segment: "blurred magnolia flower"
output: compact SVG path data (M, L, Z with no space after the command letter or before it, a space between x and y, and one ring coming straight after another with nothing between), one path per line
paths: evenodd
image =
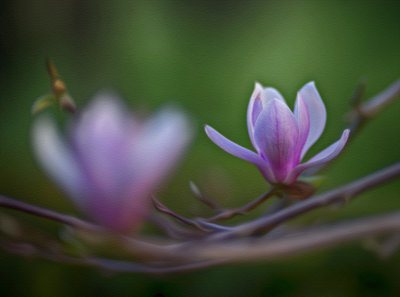
M326 112L325 107L315 86L314 82L309 82L298 93L295 105L294 112L290 110L281 94L273 88L264 88L257 82L248 107L247 116L248 129L251 141L255 149L256 153L230 141L210 126L205 127L208 137L216 144L228 153L252 163L259 169L267 181L273 184L281 184L288 185L293 184L304 170L312 167L321 165L333 159L340 153L347 141L349 134L349 130L345 129L340 139L304 163L299 164L310 147L317 141L324 129L326 120Z
M146 121L142 121L127 112L125 106L117 99L115 95L103 93L95 98L88 107L71 122L65 139L60 136L53 120L49 117L43 116L36 120L33 129L33 147L39 162L50 177L67 193L78 208L99 224L120 232L125 232L138 227L148 211L150 193L157 188L177 162L189 142L191 135L187 119L184 114L177 110L170 108L166 108Z

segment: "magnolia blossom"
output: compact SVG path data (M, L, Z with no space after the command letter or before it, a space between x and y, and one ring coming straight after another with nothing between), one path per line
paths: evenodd
M324 129L326 121L326 112L325 107L315 86L314 82L309 82L298 92L294 112L290 110L281 94L273 88L264 88L257 82L250 100L247 113L247 121L250 138L256 152L247 149L229 140L209 126L205 127L206 133L211 140L225 151L231 154L254 164L271 184L282 184L289 185L295 182L300 174L306 169L324 164L337 156L346 144L349 134L349 129L344 130L340 139L304 163L300 163L310 147L317 141Z
M103 93L97 96L87 108L71 122L68 128L66 137L61 137L52 119L45 116L40 117L34 124L33 133L33 147L40 163L49 176L67 193L80 210L102 225L117 231L124 232L136 228L143 219L147 212L150 193L157 188L176 163L190 139L190 130L185 116L177 110L170 108L166 108L146 121L141 120L129 113L115 95Z

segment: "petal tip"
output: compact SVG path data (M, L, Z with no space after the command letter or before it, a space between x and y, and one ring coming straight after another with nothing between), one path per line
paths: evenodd
M260 82L256 81L255 80L255 85L254 83L255 88L258 87L262 87L262 84Z
M213 131L211 130L214 130L212 127L206 124L204 125L204 129L207 135Z
M348 139L348 136L349 138L351 132L350 129L345 129L342 134L342 138L346 139L345 140L346 143Z

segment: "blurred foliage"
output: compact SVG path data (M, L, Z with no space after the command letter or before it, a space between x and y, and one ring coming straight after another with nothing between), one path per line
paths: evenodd
M314 79L328 110L327 128L321 139L310 151L310 156L338 138L345 124L341 120L348 107L348 101L361 77L367 80L366 98L373 96L398 78L400 66L400 1L158 1L97 1L5 0L1 11L0 52L0 165L0 192L19 199L66 212L74 212L73 207L39 170L31 154L30 144L31 104L50 89L44 65L45 56L52 57L78 106L84 106L97 90L114 88L136 109L151 112L171 100L186 109L198 127L196 140L179 170L160 194L161 200L186 215L204 215L207 211L191 196L188 183L191 179L210 197L227 206L238 206L256 197L265 190L266 184L253 166L222 151L207 139L203 130L204 123L210 124L229 138L250 148L246 124L246 108L255 81L277 88L292 106L299 87ZM273 262L216 268L181 276L158 278L140 275L109 276L93 270L0 254L2 266L1 296L317 296L398 296L400 290L397 279L400 272L399 254L389 261L382 261L372 254L355 245ZM352 180L399 160L400 142L400 104L397 103L370 122L327 173L328 181L321 187L326 189ZM305 223L330 221L387 211L399 207L399 181L365 194L338 211L330 209L317 211L294 221ZM26 222L45 226L51 230L56 229L50 222L19 214Z

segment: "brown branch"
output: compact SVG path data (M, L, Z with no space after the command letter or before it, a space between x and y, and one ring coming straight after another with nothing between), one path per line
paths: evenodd
M187 253L190 253L192 260L208 260L224 258L228 263L237 263L247 261L271 260L299 254L333 246L346 242L350 242L365 238L369 238L386 234L394 234L400 232L400 210L393 213L344 222L331 226L309 228L309 230L293 233L280 238L269 239L265 238L257 238L251 239L247 238L217 242L205 242L197 244L192 250L186 249Z
M299 215L317 208L323 207L339 201L348 200L354 197L358 194L372 188L389 181L399 176L400 176L400 162L388 167L341 187L318 195L286 208L271 215L263 217L247 223L242 224L234 228L230 231L217 233L212 237L215 239L223 239L241 236L247 236L264 233L277 225Z
M48 219L61 223L74 228L78 231L76 235L81 236L81 239L89 241L99 235L103 239L107 239L114 242L127 250L131 253L144 258L151 258L155 255L166 256L171 256L170 252L165 248L160 248L159 244L156 244L128 237L121 234L114 233L112 230L108 230L102 227L86 221L48 209L44 208L6 197L4 195L0 195L0 207L3 207L19 211Z
M180 265L173 265L162 267L157 267L139 264L130 261L126 261L102 258L91 257L81 258L75 257L54 251L55 250L47 250L28 243L18 242L7 240L0 238L0 248L9 253L25 257L38 257L57 262L73 265L85 266L116 273L139 273L156 275L161 274L182 273L211 267L222 264L227 261L223 259L210 260L188 263Z
M390 104L394 102L400 95L400 78L387 88L378 94L367 101L361 104L359 99L363 92L362 89L359 95L357 91L355 97L358 98L352 101L356 101L351 105L355 105L354 109L348 113L344 118L350 121L351 137L353 138L356 132L361 129L368 119L372 118L375 116ZM360 87L363 88L363 86Z
M76 258L49 250L44 250L25 243L6 242L0 239L0 247L12 253L28 256L38 256L55 261L107 270L114 272L160 274L184 272L202 269L220 265L263 260L273 260L296 255L334 246L366 238L371 238L387 234L398 234L400 230L400 210L393 213L349 221L329 226L312 227L301 231L297 231L278 238L243 238L220 242L200 241L178 245L171 247L162 247L169 250L178 258L164 258L163 266L151 266L139 264L130 261L96 258Z
M279 224L305 212L337 202L349 199L360 193L390 180L400 175L400 162L339 188L300 202L266 217L262 217L251 222L205 237L201 240L179 241L173 241L159 238L149 240L142 238L138 239L102 231L101 236L105 235L122 250L146 263L158 263L158 267L151 266L149 273L158 272L163 273L191 269L199 269L219 264L264 259L272 259L324 247L365 237L400 231L400 213L343 223L339 225L307 230L302 232L296 231L286 235L276 235L272 238L261 237L243 238L245 236L260 234ZM68 225L77 228L76 236L82 234L81 238L90 240L97 231L102 229L90 223L62 214L0 196L0 206L6 207L48 218ZM89 259L81 259L76 264L94 266L99 267ZM120 271L128 271L128 267L121 263ZM111 262L116 265L114 270L119 271L116 262ZM142 272L147 273L144 268ZM133 266L130 271L134 271Z
M253 221L234 227L226 227L223 231L209 237L216 239L230 238L237 236L242 236L262 233L275 226L289 219L311 210L331 204L338 201L348 200L360 193L374 187L389 181L400 175L400 162L399 162L363 178L334 190L329 191L308 199L286 208L271 215L262 217ZM50 210L19 201L13 200L0 194L0 206L18 210L57 221L76 228L90 230L102 230L98 226L82 220Z

